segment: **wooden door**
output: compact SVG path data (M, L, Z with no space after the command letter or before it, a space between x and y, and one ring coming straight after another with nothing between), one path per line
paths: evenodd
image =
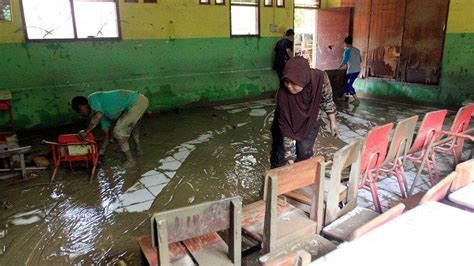
M326 70L335 69L340 65L344 48L343 45L344 38L348 36L350 32L351 18L351 7L343 7L341 8L330 8L317 10L316 19L316 38L315 65L317 69Z

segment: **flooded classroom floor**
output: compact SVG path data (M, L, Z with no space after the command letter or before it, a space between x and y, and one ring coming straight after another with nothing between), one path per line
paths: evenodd
M38 172L39 177L26 182L0 181L0 230L6 234L0 237L0 265L35 264L55 265L60 264L103 264L121 262L133 265L140 264L140 250L135 238L150 233L150 218L153 213L208 201L239 195L243 197L245 205L261 198L264 172L269 168L269 154L271 143L270 127L273 117L274 104L271 99L250 102L204 108L188 109L161 114L154 118L146 118L142 126L141 135L144 151L135 168L125 169L120 166L124 159L115 143L110 145L93 181L88 183L88 170L77 165L71 173L65 166L58 173L54 182L50 183L50 170ZM337 118L341 135L339 139L330 136L326 115L322 115L322 125L315 148L316 153L330 158L334 152L355 138L361 138L374 126L396 121L416 114L420 116L419 123L426 112L434 110L433 108L383 102L363 99L358 107L339 101ZM389 202L400 198L396 179L388 177L378 183L383 208L387 208ZM75 133L68 127L68 131L20 136L20 143L47 150L41 143L42 139L54 140L59 133ZM359 205L373 207L371 193L363 188L359 193ZM451 163L449 159L440 158L443 167L442 174L450 171ZM409 164L407 172L408 185L412 182L416 170ZM444 127L449 128L456 113L450 112ZM416 190L427 190L427 183L422 183Z

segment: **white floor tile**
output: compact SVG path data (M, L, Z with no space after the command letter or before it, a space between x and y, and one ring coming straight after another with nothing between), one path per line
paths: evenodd
M146 188L150 187L165 183L168 183L170 180L165 174L159 173L157 175L149 176L144 177L139 180Z
M122 206L126 206L138 203L147 201L154 200L155 196L154 196L146 189L143 189L135 191L129 193L125 193L120 196L121 207Z

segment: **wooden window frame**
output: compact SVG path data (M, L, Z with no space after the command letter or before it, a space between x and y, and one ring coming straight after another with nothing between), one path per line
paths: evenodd
M73 27L74 34L74 38L69 38L63 39L65 38L45 39L30 39L28 36L27 28L24 10L23 4L23 0L20 0L20 11L22 19L23 25L23 29L26 42L52 42L59 41L63 42L78 41L103 41L118 40L122 40L122 35L120 19L119 0L113 0L116 5L116 9L118 37L93 38L78 38L77 34L76 19L74 8L74 0L68 0L70 4L71 8L71 15Z
M315 3L316 1L316 5L315 7L309 6L305 6L297 5L295 2L294 4L294 8L305 9L320 9L321 7L321 0L316 0Z
M261 35L261 15L260 4L260 0L257 0L257 3L254 5L245 4L237 3L233 4L231 0L229 2L229 15L230 37L260 37ZM249 34L245 35L237 34L232 34L232 6L253 6L257 8L257 34Z

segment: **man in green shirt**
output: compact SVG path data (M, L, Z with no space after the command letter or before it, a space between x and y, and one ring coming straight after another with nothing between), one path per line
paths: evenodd
M145 96L134 91L122 90L114 90L112 91L101 91L90 94L87 98L83 96L77 96L72 99L71 104L74 110L84 116L88 116L92 115L89 125L86 130L82 130L79 134L83 138L89 133L100 123L101 127L105 134L104 141L100 149L100 154L104 154L107 146L109 142L110 130L114 121L113 134L128 159L124 166L131 167L135 165L135 161L130 151L128 139L131 135L136 145L137 151L140 155L142 152L139 140L139 134L137 124L145 112L148 107L148 100Z

